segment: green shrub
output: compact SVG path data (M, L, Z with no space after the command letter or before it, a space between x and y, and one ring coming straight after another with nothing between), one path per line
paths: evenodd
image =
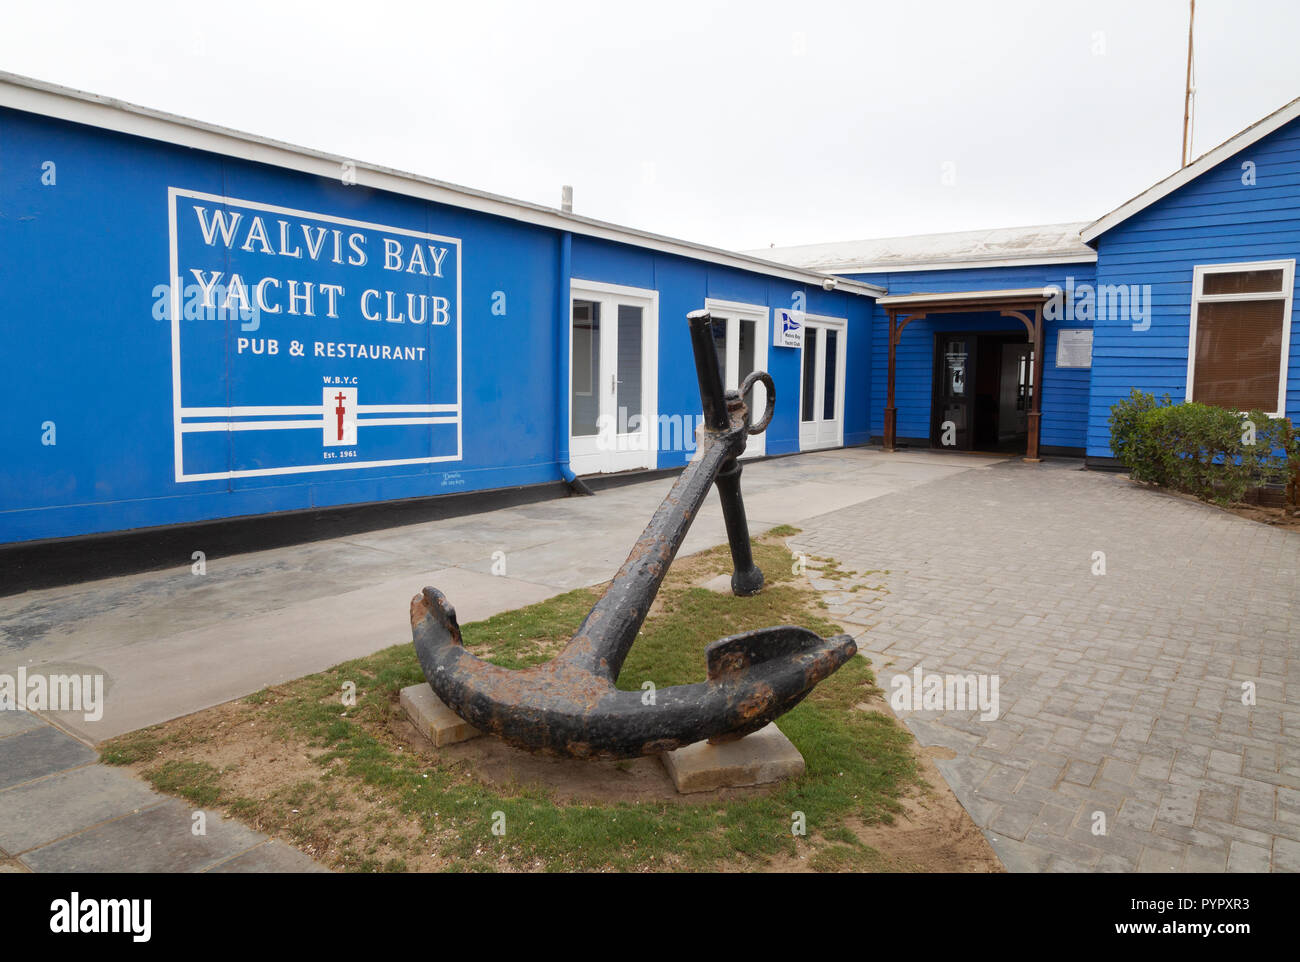
M1135 389L1128 398L1111 407L1111 451L1135 479L1190 493L1206 501L1229 503L1241 501L1248 487L1285 483L1300 458L1300 444L1290 422L1257 409L1244 415L1224 408L1192 402L1172 404L1167 395L1161 399Z

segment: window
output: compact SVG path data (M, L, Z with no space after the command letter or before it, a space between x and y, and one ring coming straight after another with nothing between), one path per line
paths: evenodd
M1196 266L1194 271L1187 382L1187 399L1240 411L1262 409L1276 417L1284 415L1289 347L1291 304L1295 261L1283 261Z

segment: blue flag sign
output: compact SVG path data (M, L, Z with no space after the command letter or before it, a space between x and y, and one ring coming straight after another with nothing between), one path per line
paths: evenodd
M175 473L177 482L245 478L458 461L461 457L461 243L460 239L174 188L169 188L170 304Z

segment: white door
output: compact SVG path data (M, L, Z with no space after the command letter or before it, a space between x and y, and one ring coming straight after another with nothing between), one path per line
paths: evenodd
M570 370L570 468L577 474L609 473L655 467L657 458L657 292L584 281L571 281Z
M847 323L842 319L816 317L807 314L805 321L801 369L800 423L800 451L843 446L844 387Z
M711 314L715 341L724 388L729 390L736 389L753 370L767 370L767 348L769 332L769 312L766 307L706 298L705 307ZM746 400L750 408L752 420L756 422L762 418L767 405L766 388L760 383L754 386ZM765 433L749 437L744 457L759 456L765 454Z

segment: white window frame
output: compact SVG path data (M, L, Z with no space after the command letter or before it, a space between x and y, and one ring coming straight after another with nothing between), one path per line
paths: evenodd
M704 309L717 316L728 320L729 330L731 321L735 321L738 326L741 320L755 321L755 371L768 371L768 340L770 336L770 308L762 305L711 298L705 298ZM733 371L738 373L739 342L728 337L728 356L721 359L724 372L729 376ZM766 432L750 438L743 457L747 458L764 456L765 450ZM761 390L765 400L758 411L752 412L752 419L757 420L763 416L766 400L766 388L760 384L755 389L756 396ZM724 384L724 388L739 388L739 384Z
M843 447L846 416L846 402L847 396L846 383L848 344L848 319L844 318L813 314L804 312L803 345L800 349L799 361L800 371L798 403L796 412L799 434L800 451ZM802 412L804 357L803 352L809 349L809 333L811 329L809 322L814 326L837 329L840 346L836 363L836 383L837 437L834 444L817 443L806 448L802 442L805 423L825 423L820 417L813 422L803 422ZM824 391L815 390L819 409L824 400Z
M1195 265L1193 272L1192 303L1190 314L1187 374L1185 397L1188 401L1195 401L1193 394L1199 306L1204 303L1284 299L1277 406L1269 415L1277 419L1286 415L1287 379L1290 356L1290 338L1292 303L1294 287L1295 258L1268 261L1225 263ZM1281 269L1282 287L1280 292L1207 295L1201 294L1206 275Z

